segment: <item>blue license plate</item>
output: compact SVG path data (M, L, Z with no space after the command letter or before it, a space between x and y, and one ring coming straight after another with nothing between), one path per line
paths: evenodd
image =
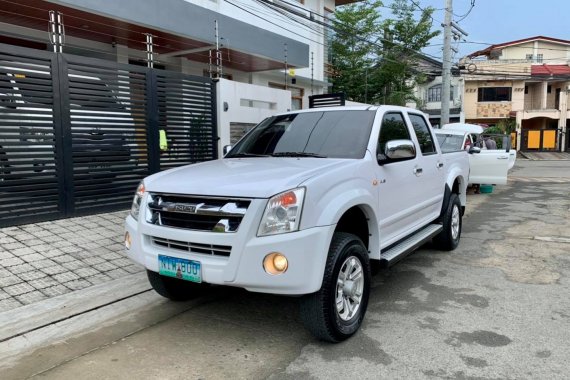
M201 270L201 263L198 261L184 259L161 255L158 256L159 266L159 274L180 279L198 283L202 283Z

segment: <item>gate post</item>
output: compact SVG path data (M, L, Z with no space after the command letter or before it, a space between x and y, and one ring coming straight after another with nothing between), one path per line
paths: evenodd
M159 112L157 94L157 77L155 69L148 69L146 73L146 88L147 106L146 113L147 135L147 154L149 174L153 174L160 171L160 146L159 142L160 138L158 117Z
M52 60L52 74L54 97L54 118L56 161L59 191L59 206L64 217L71 216L74 212L73 158L72 149L71 122L70 111L69 83L67 62L62 54L55 54Z
M220 81L216 81L210 80L211 94L211 108L212 122L213 134L212 138L213 158L214 160L219 158L218 153L219 137L218 128L217 92L217 86Z

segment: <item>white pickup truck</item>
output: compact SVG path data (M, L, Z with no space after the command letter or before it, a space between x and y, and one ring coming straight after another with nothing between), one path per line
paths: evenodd
M343 341L357 331L366 313L370 289L371 263L393 264L432 238L439 249L454 250L460 239L469 167L467 151L442 155L426 117L418 111L397 106L371 106L366 107L340 107L299 111L274 116L265 120L240 140L223 159L181 167L156 174L143 180L136 191L131 211L126 220L125 246L128 256L145 267L151 284L158 293L172 300L183 300L194 296L210 284L240 287L256 292L300 296L301 316L306 327L318 338L333 342Z

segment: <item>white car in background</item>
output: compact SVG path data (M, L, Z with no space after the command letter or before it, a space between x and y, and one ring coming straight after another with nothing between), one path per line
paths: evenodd
M486 184L503 185L507 183L507 178L508 172L514 165L516 158L516 151L510 148L510 137L505 135L488 135L494 139L502 139L502 145L506 148L496 149L487 149L484 143L484 128L478 125L459 123L445 124L440 130L435 130L436 135L443 154L464 150L470 151L469 158L470 168L469 185L476 184Z

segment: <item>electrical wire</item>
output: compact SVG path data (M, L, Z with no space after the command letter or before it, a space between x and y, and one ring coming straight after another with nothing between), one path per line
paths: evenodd
M460 17L458 18L460 19L454 22L459 23L469 16L469 15L473 9L475 5L475 0L471 0L471 5L469 9L464 15L460 16L453 13L456 17Z

